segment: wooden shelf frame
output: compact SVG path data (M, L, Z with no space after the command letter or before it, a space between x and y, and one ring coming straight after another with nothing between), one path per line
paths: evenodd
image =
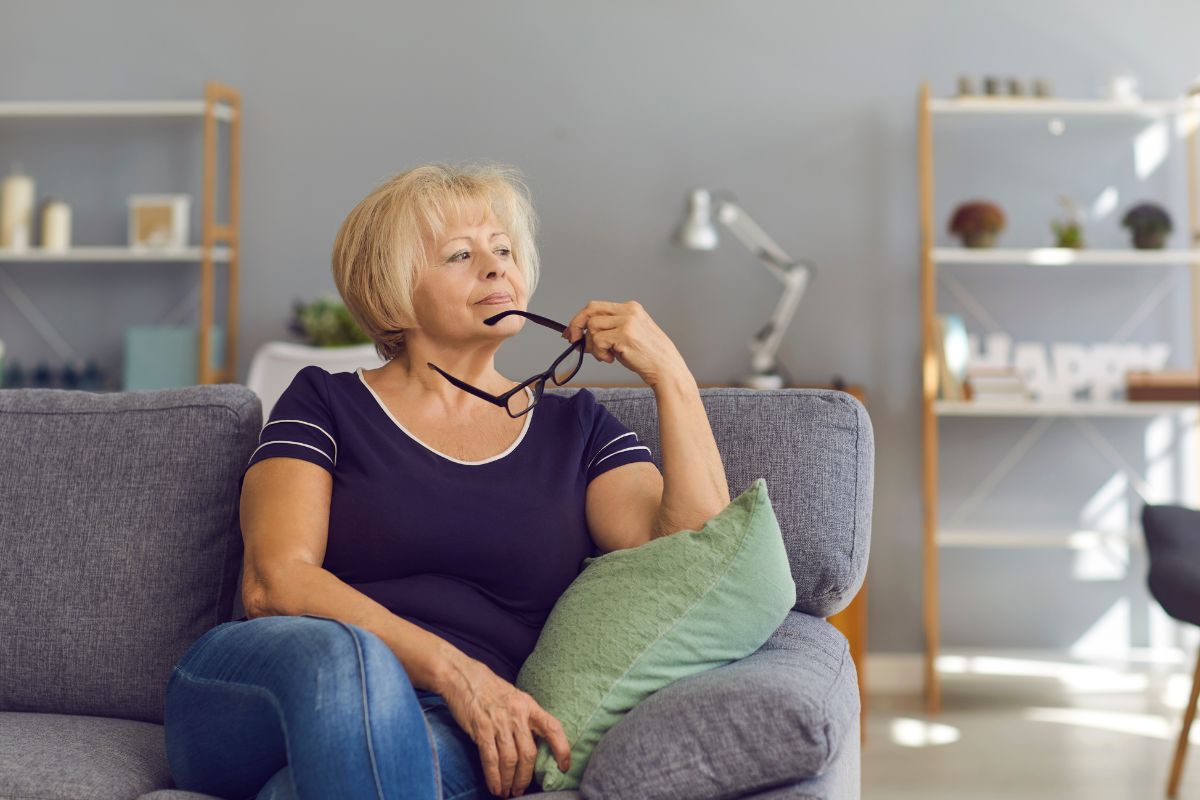
M1200 93L1174 101L1126 103L1112 101L1024 98L932 98L928 80L918 86L917 140L920 259L921 387L923 535L922 539L924 660L923 675L925 703L928 713L940 712L941 696L937 665L940 643L938 540L947 532L939 530L939 418L945 416L1134 416L1175 412L1188 404L1154 404L1118 403L1037 408L1031 403L1002 408L996 404L968 409L969 403L948 403L938 400L937 342L933 325L937 310L937 265L1013 263L1036 266L1166 264L1180 264L1190 267L1191 309L1194 354L1200 370L1200 261L1200 172L1197 153L1197 129L1200 125ZM1185 115L1189 249L1158 251L1117 250L1064 252L1061 248L1004 249L972 251L936 246L934 216L934 177L933 114L977 114L1110 115L1144 117Z
M201 268L201 290L198 346L199 384L236 382L236 372L240 235L241 135L242 103L240 93L229 86L213 81L205 83L204 109ZM214 323L214 252L219 243L229 250L224 366L219 370L212 368L209 352L209 335ZM229 126L229 169L227 185L228 220L221 224L216 219L216 181L218 158L218 123L224 108L232 109L232 114L227 122Z

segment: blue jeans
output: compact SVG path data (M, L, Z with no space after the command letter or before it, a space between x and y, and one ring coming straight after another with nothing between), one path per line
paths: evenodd
M386 800L479 800L493 797L487 787L477 747L458 724L440 694L414 687L401 663L380 637L360 627L329 618L306 614L298 616L270 616L219 624L198 638L175 666L166 688L164 725L167 757L176 787L235 800L323 800L327 798ZM534 779L525 794L541 790Z

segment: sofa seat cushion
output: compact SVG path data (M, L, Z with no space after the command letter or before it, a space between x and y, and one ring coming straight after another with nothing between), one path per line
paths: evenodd
M164 731L161 725L140 721L101 717L19 712L0 712L0 797L45 800L128 800L147 792L173 786L165 753Z
M586 800L610 800L634 796L642 800L728 798L791 784L822 774L837 759L847 735L857 736L860 705L857 676L845 637L825 620L793 611L764 645L747 658L676 681L646 698L607 732L594 749L580 787Z

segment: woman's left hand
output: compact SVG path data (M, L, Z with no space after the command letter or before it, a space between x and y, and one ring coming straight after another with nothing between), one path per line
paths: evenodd
M681 373L691 375L685 362L673 343L639 303L633 300L622 303L592 300L571 319L563 336L574 343L586 328L587 343L585 351L604 363L611 363L615 360L636 373L648 385L654 388L662 379Z

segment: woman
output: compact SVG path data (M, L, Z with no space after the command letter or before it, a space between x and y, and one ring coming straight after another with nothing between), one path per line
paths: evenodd
M605 364L618 360L653 388L659 416L663 474L646 447L584 388L564 398L506 378L493 365L499 345L522 330L525 311L538 279L534 213L525 186L511 167L427 165L398 175L379 186L352 210L338 232L332 256L335 283L349 309L387 364L377 369L333 374L313 365L300 371L274 407L242 475L240 519L245 545L242 600L248 615L214 627L198 638L176 666L167 687L165 725L168 758L177 787L232 798L468 798L520 796L530 788L538 738L545 739L561 770L570 769L570 745L559 722L513 682L558 597L577 575L583 557L639 544L680 529L696 529L730 502L723 466L694 379L674 345L637 302L589 301L561 334ZM488 402L456 382L496 397L511 392L507 405Z

